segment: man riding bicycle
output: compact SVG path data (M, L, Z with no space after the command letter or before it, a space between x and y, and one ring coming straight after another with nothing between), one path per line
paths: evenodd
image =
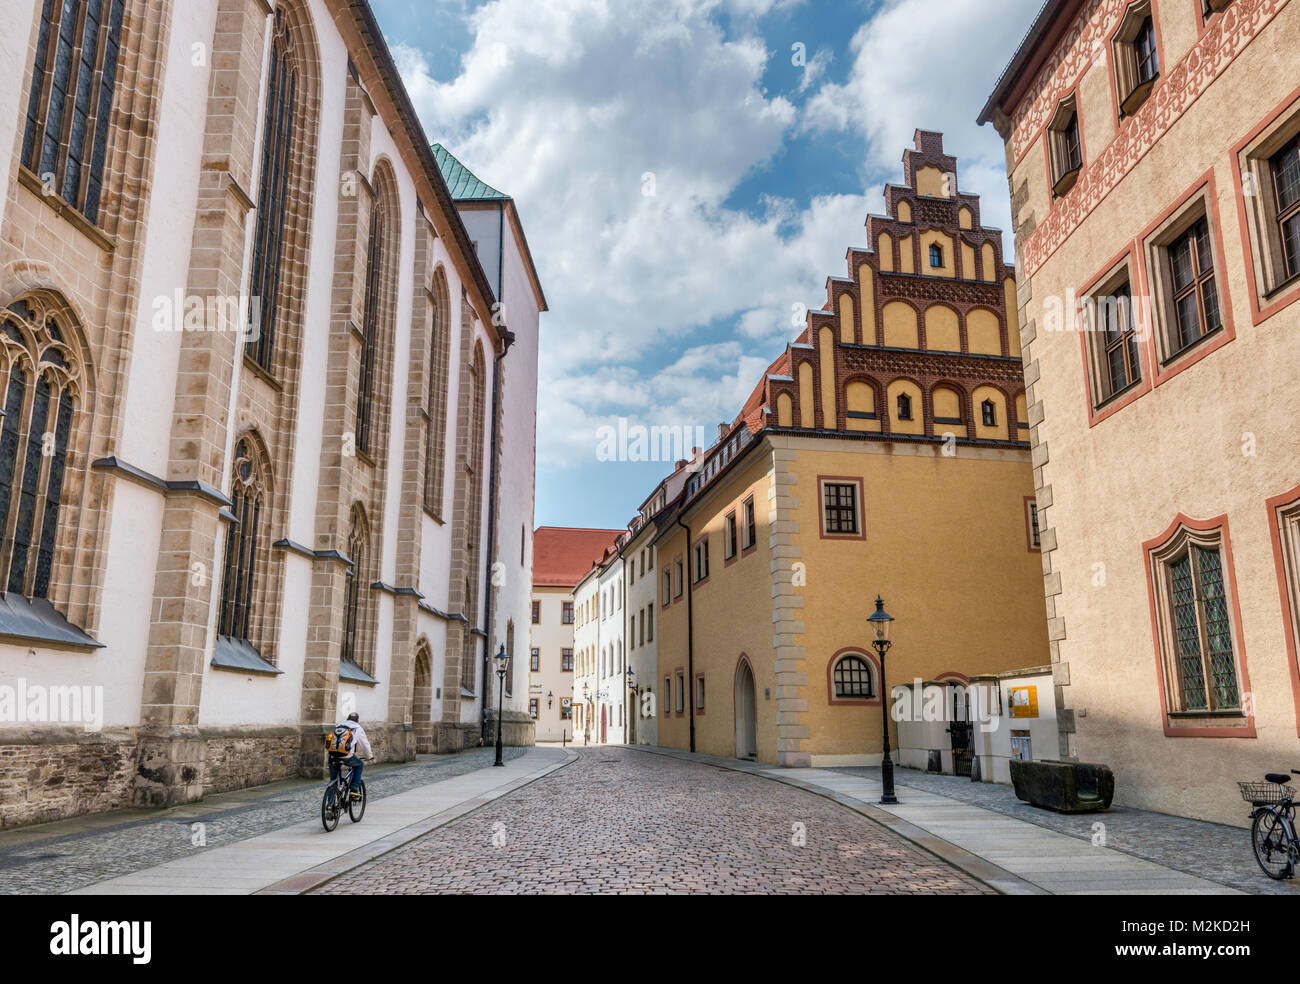
M363 768L363 760L357 753L362 753L367 758L373 759L373 752L363 729L360 725L358 712L349 713L347 720L339 723L327 739L327 749L329 753L330 773L330 782L337 782L342 765L349 766L353 769L350 781L350 798L360 799L360 784Z

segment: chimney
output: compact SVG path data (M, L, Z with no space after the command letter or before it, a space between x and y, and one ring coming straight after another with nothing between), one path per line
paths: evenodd
M679 471L686 466L687 463L685 459L680 459L675 462L674 473Z
M718 424L717 440L720 442L724 440L730 428L726 421Z

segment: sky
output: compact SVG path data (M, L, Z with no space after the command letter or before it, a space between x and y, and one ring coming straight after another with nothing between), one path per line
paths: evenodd
M767 367L803 327L802 309L823 307L827 276L846 276L846 249L865 245L864 218L883 211L883 185L901 181L901 156L917 128L944 132L946 152L958 156L959 188L981 195L984 224L1006 230L1006 255L1013 255L1002 140L974 120L1040 6L1036 0L370 0L430 140L443 143L484 182L514 197L549 305L540 327L536 524L623 528L674 462L638 460L637 434L658 426L690 443L712 444L720 422L732 422Z

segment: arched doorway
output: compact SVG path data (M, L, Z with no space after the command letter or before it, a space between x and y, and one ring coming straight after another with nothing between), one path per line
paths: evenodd
M756 713L756 691L754 677L748 661L743 655L738 664L735 681L734 705L735 711L735 753L737 758L755 760L757 753Z
M599 740L600 743L606 743L607 737L607 712L606 705L602 704L601 709L600 723Z
M431 654L426 644L421 643L416 653L413 695L412 721L415 733L417 754L430 754L434 752L434 732L432 716L432 677Z

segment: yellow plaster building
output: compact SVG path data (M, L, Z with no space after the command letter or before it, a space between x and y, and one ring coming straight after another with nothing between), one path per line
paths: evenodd
M918 130L914 148L904 152L904 184L886 187L887 214L867 218L868 248L847 251L849 278L828 277L825 308L809 312L805 329L773 363L732 425L700 460L677 501L657 517L659 744L792 766L878 763L881 758L881 685L865 622L878 592L897 619L885 682L956 678L1046 663L1048 646L1012 269L1001 260L1001 232L980 225L978 197L959 191L956 159L944 153L941 134Z

